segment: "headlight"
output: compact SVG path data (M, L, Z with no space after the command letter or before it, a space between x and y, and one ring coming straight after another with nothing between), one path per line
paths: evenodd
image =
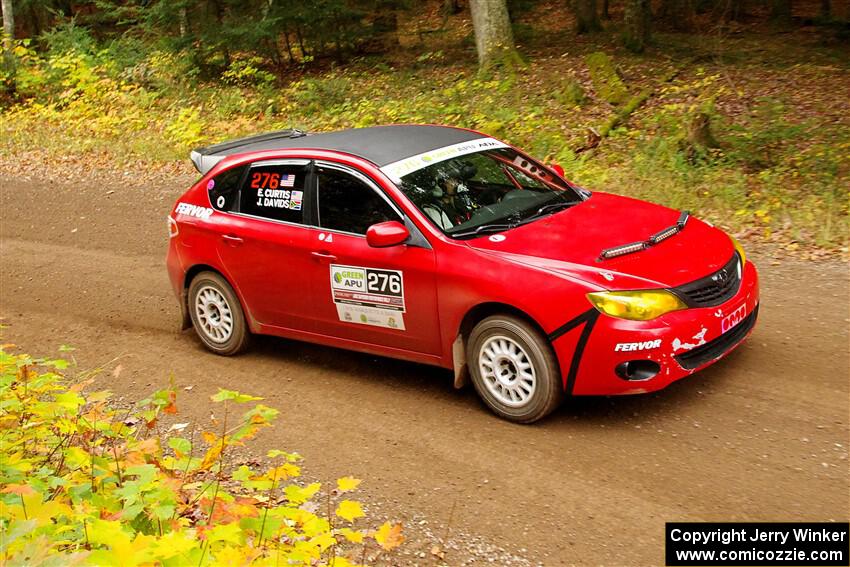
M596 292L587 294L589 300L597 310L610 316L624 319L645 321L653 319L669 312L687 308L684 302L671 292L664 290L647 290L641 291Z
M740 256L741 260L742 267L746 262L746 255L744 250L742 246L739 241L730 235L730 238L733 244L735 249Z

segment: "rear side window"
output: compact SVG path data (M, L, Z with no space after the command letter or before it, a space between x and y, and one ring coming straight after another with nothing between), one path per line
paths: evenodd
M239 185L248 166L238 166L219 174L206 183L210 202L215 209L222 211L230 211L234 210L238 196Z
M248 171L242 184L240 212L251 215L270 219L295 223L303 223L303 213L304 193L308 170L308 166L289 164L268 164L264 165L253 165Z
M318 189L319 225L324 228L358 234L365 234L370 225L391 220L402 221L400 217L387 202L373 188L349 174L330 168L318 168Z

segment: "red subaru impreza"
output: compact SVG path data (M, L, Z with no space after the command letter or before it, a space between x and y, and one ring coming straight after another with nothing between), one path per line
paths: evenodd
M268 334L431 364L453 370L457 387L470 377L481 398L498 415L517 422L530 423L550 413L565 396L625 394L655 391L720 359L752 331L759 307L758 274L738 243L724 232L683 212L629 198L582 189L563 179L560 167L548 167L507 144L475 131L441 126L394 125L309 135L294 129L255 136L195 150L191 158L203 177L179 199L168 219L171 237L167 265L187 329L191 325L212 352L228 356L245 350L252 334Z

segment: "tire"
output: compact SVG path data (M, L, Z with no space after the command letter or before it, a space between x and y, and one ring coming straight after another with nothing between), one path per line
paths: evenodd
M467 341L467 361L473 384L478 394L490 409L500 417L518 423L528 424L543 418L557 408L563 400L564 394L559 366L555 355L545 337L522 319L509 315L494 315L483 320L474 327Z
M217 355L228 356L240 353L247 349L250 341L250 335L241 305L231 286L221 275L209 271L198 274L191 282L188 295L188 309L195 332L208 349Z

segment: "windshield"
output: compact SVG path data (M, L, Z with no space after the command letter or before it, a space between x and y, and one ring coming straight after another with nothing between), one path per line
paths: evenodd
M457 238L469 237L485 233L499 232L556 212L582 200L581 195L564 181L526 156L510 148L503 147L468 154L435 163L401 177L400 188L415 205L447 235Z

